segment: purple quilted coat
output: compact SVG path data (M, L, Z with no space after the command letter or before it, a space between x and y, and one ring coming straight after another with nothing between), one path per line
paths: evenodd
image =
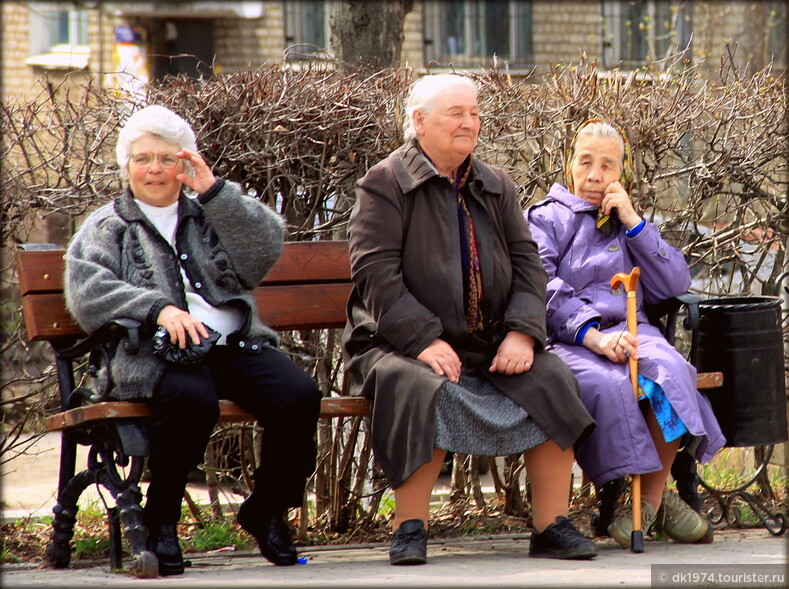
M672 406L692 435L691 446L697 459L705 463L726 442L708 403L695 388L696 370L663 337L657 328L649 324L642 308L644 300L653 303L686 292L692 281L682 253L665 242L654 225L649 223L634 237L627 237L623 225L617 224L609 236L594 227L597 208L571 193L562 185L554 184L545 200L530 207L526 215L549 279L547 291L547 322L550 348L565 361L579 381L583 403L597 422L597 428L577 453L577 462L596 486L627 474L641 474L661 470L661 463L631 388L627 364L616 364L574 342L577 330L591 319L598 319L604 332L626 331L627 298L621 288L611 289L610 279L619 272L629 273L634 266L639 266L638 305L639 373L661 385Z

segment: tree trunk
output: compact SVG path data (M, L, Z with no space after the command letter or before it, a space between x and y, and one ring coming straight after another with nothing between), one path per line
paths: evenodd
M766 54L767 54L766 46L769 33L769 28L767 25L768 15L766 3L760 2L754 2L744 7L744 29L747 31L758 32L758 34L748 35L743 35L741 46L744 53L742 57L746 60L747 66L747 73L752 74L764 68L767 64Z
M403 41L403 29L405 16L413 8L413 0L395 0L384 2L371 2L367 0L341 0L333 3L330 20L332 51L344 70L377 70L399 66Z

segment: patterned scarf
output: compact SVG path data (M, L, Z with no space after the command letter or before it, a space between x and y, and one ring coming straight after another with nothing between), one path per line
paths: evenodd
M565 180L568 191L574 194L575 192L572 174L573 155L580 131L589 124L597 122L603 122L607 123L616 129L622 138L624 146L624 157L622 173L619 181L629 194L634 186L634 163L631 146L627 135L622 127L612 122L596 117L584 121L577 129L565 158ZM598 229L609 235L613 225L613 221L609 215L604 215L598 212L596 224Z
M483 295L481 269L473 222L470 210L463 193L471 171L471 156L455 171L451 179L457 199L458 218L460 231L461 257L464 269L464 291L466 296L465 307L467 324L466 329L467 333L483 330L483 320L481 306Z
M472 333L483 329L483 321L481 307L483 295L481 269L472 217L463 193L472 169L470 155L453 173L450 179L454 189L457 201L461 254L461 261L463 269L463 280L465 300L464 307L466 314L466 333ZM417 144L422 155L435 167L432 160L422 148Z

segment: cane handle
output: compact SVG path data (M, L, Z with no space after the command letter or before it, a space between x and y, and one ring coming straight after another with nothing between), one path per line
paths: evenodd
M640 268L636 265L629 274L621 272L613 276L610 282L612 288L616 288L620 283L624 285L626 293L636 292L640 274Z

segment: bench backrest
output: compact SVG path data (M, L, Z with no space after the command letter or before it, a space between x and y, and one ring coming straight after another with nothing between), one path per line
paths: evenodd
M261 320L277 331L342 327L345 323L345 305L352 287L347 241L315 241L311 242L286 242L282 255L255 291ZM54 247L28 246L18 251L16 263L25 323L30 341L51 341L66 337L83 335L82 331L66 309L63 291L63 283L65 264L65 249Z

